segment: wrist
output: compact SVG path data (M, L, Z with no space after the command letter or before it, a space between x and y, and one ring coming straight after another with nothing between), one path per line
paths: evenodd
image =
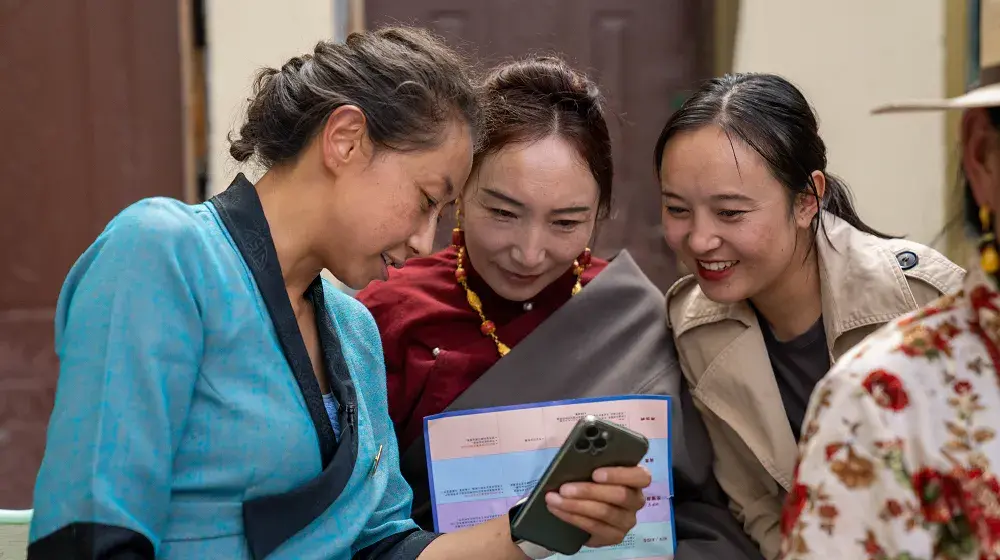
M513 527L513 523L517 515L527 498L524 498L515 504L508 512L508 525L510 532L511 541L517 546L525 557L532 560L538 560L550 557L556 553L542 546L526 540L520 539L514 534Z

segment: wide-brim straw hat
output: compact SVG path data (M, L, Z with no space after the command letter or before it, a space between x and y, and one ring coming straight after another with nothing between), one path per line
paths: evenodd
M967 93L958 97L939 99L915 99L892 102L872 109L873 114L979 108L1000 106L1000 0L971 0L970 7L974 16L978 15L978 25L970 25L970 57L978 57L978 78L974 78ZM974 48L978 42L978 49Z

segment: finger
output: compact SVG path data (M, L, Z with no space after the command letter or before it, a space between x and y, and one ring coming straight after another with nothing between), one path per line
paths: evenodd
M603 484L614 484L641 489L648 487L652 481L651 473L643 467L638 466L636 467L608 467L595 470L592 477L595 482Z
M642 491L624 486L608 484L582 483L570 483L562 486L559 491L560 495L567 498L596 501L610 504L621 508L635 510L641 509L646 502Z
M631 511L602 502L597 501L563 498L557 494L548 494L546 498L546 502L568 514L572 514L591 519L597 522L614 527L623 533L629 531L635 525L636 519L635 511Z
M552 514L563 521L579 528L588 533L591 537L586 544L591 547L602 547L621 543L624 539L626 532L595 519L590 518L573 513L567 512L553 505L548 505L549 509Z

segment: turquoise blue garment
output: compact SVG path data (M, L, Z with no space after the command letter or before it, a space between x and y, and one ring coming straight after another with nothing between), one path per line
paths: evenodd
M159 559L251 559L244 533L242 503L291 491L316 478L323 468L317 431L250 269L212 203L189 205L161 197L138 202L119 214L71 269L59 297L56 320L56 346L61 365L56 399L35 491L30 540L34 544L73 524L85 523L122 528L147 538ZM268 560L347 560L364 548L414 529L410 516L411 491L399 473L397 444L387 411L383 356L376 324L361 304L324 282L325 310L336 330L357 398L357 457L333 506L267 556ZM371 469L381 449L379 468Z

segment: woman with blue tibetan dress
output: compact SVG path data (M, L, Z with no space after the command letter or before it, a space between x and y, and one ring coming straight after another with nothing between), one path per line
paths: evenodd
M42 465L37 479L28 557L33 560L246 559L522 559L526 549L511 540L506 517L446 536L420 531L410 519L411 491L399 472L397 444L387 410L383 355L375 322L362 305L319 278L324 267L355 290L386 274L387 266L429 251L438 215L469 176L480 107L459 57L423 31L392 28L350 36L346 44L320 43L312 53L260 74L244 125L230 150L238 161L254 157L268 169L256 186L239 174L227 190L204 204L190 205L164 198L143 200L119 213L70 271L60 295L55 323L60 377ZM650 475L641 468L609 470L604 484L586 484L560 506L591 529L593 546L616 544L634 525Z

